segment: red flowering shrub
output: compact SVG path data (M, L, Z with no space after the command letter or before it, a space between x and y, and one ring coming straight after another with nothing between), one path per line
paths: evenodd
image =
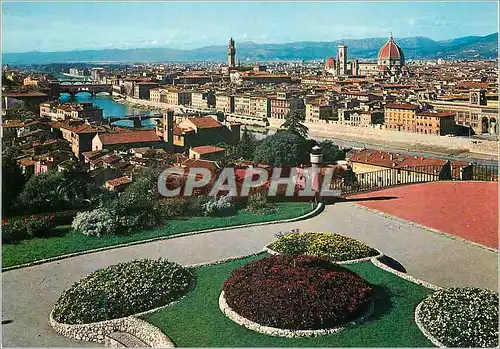
M20 219L2 220L2 241L5 243L10 243L30 238L43 236L51 230L55 225L55 220L54 216L36 216L27 216Z
M354 273L347 269L322 259L303 255L293 258L282 255L276 255L250 262L244 266L234 270L231 275L225 282L223 288L227 304L240 315L261 325L293 330L311 330L332 328L351 321L365 313L373 302L373 290L370 284Z

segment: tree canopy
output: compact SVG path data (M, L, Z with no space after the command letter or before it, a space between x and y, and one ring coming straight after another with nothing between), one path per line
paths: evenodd
M278 166L283 165L295 166L308 161L309 154L303 138L298 134L288 131L280 131L266 138L259 144L255 150L254 161Z
M24 176L13 155L11 154L3 154L2 157L2 215L4 216L13 212L16 201L24 186L26 181Z
M287 116L285 122L281 127L281 129L286 130L301 137L301 138L306 139L308 135L308 128L303 124L301 123L305 121L305 115L298 111L291 111Z
M241 138L239 142L235 148L235 153L236 157L241 158L245 160L253 160L254 156L254 152L258 142L253 134L249 133L246 127L245 127L242 133Z

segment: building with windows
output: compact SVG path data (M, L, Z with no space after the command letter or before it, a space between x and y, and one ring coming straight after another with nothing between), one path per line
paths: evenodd
M52 101L50 102L45 102L40 104L40 117L44 117L49 118L53 121L60 121L74 119L97 121L103 120L103 109L100 108L94 105L90 102L72 103L68 103L62 104L57 101Z
M455 134L456 132L455 113L451 112L434 112L431 111L427 112L420 112L416 114L415 124L415 132L419 133L437 135Z
M172 105L182 105L187 106L191 105L191 92L189 91L173 89L169 89L167 92L166 99L166 103Z
M159 87L159 83L143 82L136 82L134 86L134 98L141 99L149 100L150 98L150 90L154 88Z
M213 91L193 91L191 94L191 106L196 109L201 110L206 110L215 107L216 101L215 92Z
M150 100L159 103L167 103L167 95L168 91L166 89L160 88L152 88L154 89L150 89Z
M407 132L416 132L416 114L419 108L417 105L409 104L387 104L385 108L384 116L386 128L390 130L400 131Z
M476 89L469 92L469 101L453 101L427 100L424 102L436 109L453 112L456 116L455 121L461 131L462 134L485 134L498 135L498 117L499 113L498 106L488 106L484 90L480 89Z
M270 113L270 117L276 119L285 119L290 112L296 112L305 113L305 109L304 100L297 95L294 95L289 92L279 92L276 94L276 98L271 99Z
M234 111L234 96L228 93L216 93L216 110L224 113L225 114L233 113Z
M331 105L325 101L320 101L315 100L305 103L305 113L306 121L312 122L320 120L327 120L331 118L333 109Z

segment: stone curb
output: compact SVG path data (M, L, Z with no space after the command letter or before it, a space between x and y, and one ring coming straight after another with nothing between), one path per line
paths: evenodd
M445 348L447 347L443 344L428 332L424 327L420 320L419 314L422 305L425 300L424 300L417 305L414 316L415 324L416 322L417 326L424 336L429 340L437 347L441 348Z
M396 275L397 276L411 282L427 288L436 291L442 289L441 287L432 284L423 280L421 280L405 273L396 270L386 265L378 260L378 258L372 258L371 261L375 266L386 271Z
M126 332L135 336L153 347L159 348L164 347L175 347L174 343L157 327L139 318L141 316L152 313L173 305L179 302L189 295L195 285L192 284L189 291L179 299L165 305L125 317L85 324L68 324L60 323L53 318L53 309L49 316L49 322L56 332L61 335L72 339L91 342L95 342L103 344L106 336L116 331ZM194 264L183 266L186 268L190 268L222 264L226 262L258 255L263 251L243 256L235 256L216 261L204 263Z
M86 324L65 324L57 322L53 317L53 311L51 311L49 319L50 324L58 334L74 339L83 341L94 342L104 344L106 336L116 331L128 333L134 336L150 346L156 348L168 348L175 347L171 340L160 330L156 327L134 316L103 321Z
M367 257L359 259L345 261L341 262L337 262L336 264L343 265L358 263L366 261L370 261L377 267L393 274L408 281L433 290L436 291L443 288L412 276L394 269L379 261L385 254L379 250L375 248L371 247L379 252L379 255L375 256ZM279 255L280 253L275 251L267 247L264 247L264 251L273 255Z
M467 243L486 250L490 252L498 254L498 250L484 245L476 242L471 241L455 235L432 228L412 221L397 217L379 210L371 208L361 205L353 203L349 203L350 205L354 205L357 207L370 212L396 221L404 223L438 234L442 235L451 239L456 240Z
M368 261L372 260L374 258L378 259L384 256L383 252L375 248L371 247L372 248L376 250L379 254L375 256L364 257L364 258L350 260L337 262L332 262L339 265L346 265L351 264ZM263 250L268 253L272 255L279 255L280 253L269 248L268 246L265 246Z
M204 230L159 237L122 244L77 252L54 257L43 259L32 262L17 265L8 267L2 268L2 272L14 270L42 264L69 258L82 255L105 251L108 250L126 247L158 241L200 234L210 233L212 232L251 227L293 222L311 218L322 212L325 206L323 203L318 203L313 210L301 216L293 218L274 221L251 223L242 225L208 229Z
M295 338L314 337L336 333L360 324L367 320L374 312L374 306L372 304L366 313L360 317L344 325L328 329L312 330L290 330L264 326L243 317L235 312L227 303L224 296L224 291L222 291L219 298L219 307L223 314L236 323L254 331L267 335L290 338Z

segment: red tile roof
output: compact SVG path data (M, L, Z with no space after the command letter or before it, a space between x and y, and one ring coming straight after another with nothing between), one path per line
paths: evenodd
M437 118L446 117L455 117L456 113L455 112L451 112L444 111L440 112L421 112L416 114L420 116L439 117Z
M418 106L417 105L409 104L388 104L387 103L386 108L395 109L400 109L413 110L417 110L418 108Z
M215 128L220 127L223 125L221 123L214 119L210 117L195 117L193 118L189 118L188 120L192 122L197 128Z
M402 168L424 166L441 166L445 165L447 161L439 158L426 158L419 156L415 156L407 154L392 153L371 149L362 149L352 155L351 162L355 162L362 163L384 167L400 169ZM461 167L469 166L469 163L461 161L452 161L451 164L455 170ZM456 170L452 176L457 177Z
M206 145L204 146L200 146L192 148L191 147L192 151L193 151L199 154L204 154L215 153L225 151L225 148L216 147L214 146Z
M100 133L97 135L100 139L103 145L127 144L132 143L152 142L161 140L158 136L154 130L146 130L144 131L139 131L119 133L106 133L102 134Z
M116 187L122 185L128 184L132 182L132 181L129 177L125 176L116 178L106 181L106 185Z

